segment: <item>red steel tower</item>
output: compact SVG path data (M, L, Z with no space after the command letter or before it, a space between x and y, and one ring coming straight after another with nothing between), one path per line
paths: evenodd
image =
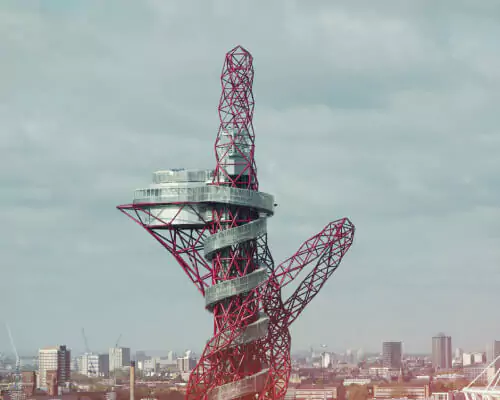
M276 266L268 249L266 222L274 213L275 205L273 196L259 191L255 157L255 137L252 124L254 104L252 89L254 72L252 55L240 45L227 53L221 77L222 93L219 105L220 126L215 144L216 165L214 170L168 170L155 172L149 188L136 190L132 204L118 206L119 210L141 225L171 253L204 297L206 308L214 317L213 335L208 341L196 367L191 373L187 393L187 399L283 399L286 392L290 371L290 325L318 292L338 266L353 241L354 227L347 217L330 223L317 234L304 242L293 256ZM282 299L281 289L292 281L306 267L311 268L308 274L289 298Z

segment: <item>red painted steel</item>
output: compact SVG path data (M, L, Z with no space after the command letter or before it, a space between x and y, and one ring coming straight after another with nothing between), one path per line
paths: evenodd
M169 221L159 218L150 210L163 204L157 202L137 203L118 206L117 208L142 226L172 254L201 293L205 295L208 287L246 276L262 267L267 270L267 278L250 291L231 296L215 304L210 310L214 316L214 335L207 343L196 367L191 374L186 395L190 399L234 398L243 399L282 399L286 392L291 368L290 351L291 340L289 327L337 268L353 241L354 227L346 217L327 224L323 230L303 243L295 254L275 267L267 242L267 232L252 239L216 250L211 259L207 260L203 254L204 242L209 236L247 224L255 223L261 216L252 207L229 204L213 204L211 218L201 227L180 227L175 224L175 217ZM227 53L221 78L223 89L219 105L220 127L215 145L216 163L212 185L258 191L257 169L254 157L255 141L252 122L254 106L252 87L254 73L251 54L239 45ZM264 313L269 319L267 333L259 339L245 343L235 342L236 338L251 324L257 321ZM282 300L281 289L292 281L309 265L311 270L288 299ZM262 375L261 389L243 391L241 381ZM180 208L197 212L196 204L186 202L177 204ZM228 388L233 382L234 394L220 394L221 387Z

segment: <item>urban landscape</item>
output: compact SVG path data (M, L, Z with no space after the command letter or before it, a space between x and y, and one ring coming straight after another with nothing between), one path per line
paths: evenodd
M242 13L236 4L222 0L192 7L153 0L112 2L124 17L96 2L10 2L0 8L0 44L7 43L15 60L1 76L13 78L8 102L0 102L0 131L7 131L6 162L14 172L5 177L5 231L0 240L4 256L0 284L0 318L6 335L0 333L0 400L500 400L500 325L488 305L496 303L499 254L497 175L500 146L495 119L500 76L493 60L471 67L490 35L469 32L462 44L460 23L473 17L496 30L500 8L478 9L472 3L460 8L380 2L380 10L319 3L309 6L290 0L265 10L261 32L251 23L251 7ZM96 336L89 342L85 327ZM279 27L282 37L269 33ZM442 32L439 17L448 24Z
M325 344L293 355L290 382L285 399L344 400L363 400L372 399L457 400L461 399L478 400L486 397L473 397L477 395L499 395L487 389L488 383L497 384L500 380L500 341L493 341L479 351L452 347L452 338L440 332L429 341L429 354L412 355L404 353L404 343L400 341L382 342L380 350L371 352L360 349L348 349L342 354L330 352ZM12 399L14 385L18 385L18 398L44 400L55 398L71 400L124 399L180 399L184 397L189 374L197 364L197 355L189 350L179 355L172 351L165 351L163 356L152 356L143 351L134 351L117 345L104 354L86 352L75 356L66 345L41 348L37 355L17 357L3 353L0 362L2 399Z

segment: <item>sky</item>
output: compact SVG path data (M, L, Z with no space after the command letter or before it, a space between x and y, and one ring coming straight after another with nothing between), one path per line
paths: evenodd
M155 169L215 167L213 148L218 126L219 79L225 52L240 44L254 54L256 158L261 190L275 195L278 207L268 226L271 249L277 262L292 254L302 242L331 221L346 216L356 225L355 242L335 274L292 327L294 350L326 345L333 350L352 349L380 350L383 340L402 340L407 352L431 351L431 337L440 331L452 336L453 346L480 351L493 339L500 339L500 320L495 317L500 285L500 142L498 105L500 101L500 3L494 0L390 1L211 1L111 0L107 1L5 0L0 4L0 116L1 182L0 211L0 320L9 321L18 350L28 353L48 345L66 344L76 351L84 350L81 328L85 327L91 351L108 349L122 334L121 344L134 349L197 349L210 337L212 324L203 299L169 254L144 231L116 210L115 205L131 202L134 189L147 186ZM0 349L10 349L6 331L0 328Z

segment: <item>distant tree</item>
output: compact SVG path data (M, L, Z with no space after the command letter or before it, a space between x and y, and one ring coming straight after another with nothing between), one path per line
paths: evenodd
M347 391L347 396L348 400L367 400L369 397L368 388L364 385L349 385Z
M434 392L447 392L446 384L441 380L436 380L438 381L434 381L431 386L431 391Z
M458 379L456 380L452 380L446 383L446 388L451 391L460 390L462 389L469 384L469 381L468 381L464 379Z
M71 375L71 380L76 383L90 385L98 382L99 378L95 378L89 377L85 375L73 372Z

